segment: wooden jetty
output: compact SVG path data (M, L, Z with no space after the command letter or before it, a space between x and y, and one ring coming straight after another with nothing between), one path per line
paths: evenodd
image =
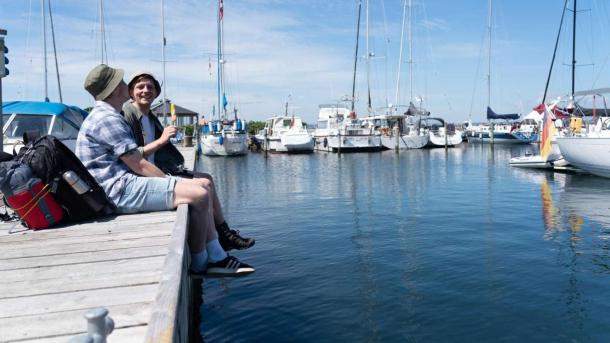
M198 311L191 300L191 283L188 275L189 255L186 240L188 217L188 206L182 205L175 211L170 211L106 217L95 221L52 229L8 234L13 223L0 223L0 342L66 342L75 336L87 334L87 322L83 316L89 310L105 306L114 322L115 329L108 337L109 342L187 342L195 333L188 330L198 330L197 325L188 325L195 316L188 313ZM195 152L193 148L180 148L188 166L194 166Z

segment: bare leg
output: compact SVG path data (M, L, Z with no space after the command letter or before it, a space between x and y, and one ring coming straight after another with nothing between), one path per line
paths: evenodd
M185 203L189 204L189 220L190 220L188 241L192 253L197 253L204 250L208 242L218 238L213 220L211 203L209 193L206 189L200 186L198 182L191 180L182 180L177 182L174 190L175 194L174 205L177 206Z
M210 193L212 200L213 213L215 225L217 226L223 223L225 220L214 183L213 178L210 174L204 173L194 172L194 178L198 178L203 179L209 181L204 184L204 186Z

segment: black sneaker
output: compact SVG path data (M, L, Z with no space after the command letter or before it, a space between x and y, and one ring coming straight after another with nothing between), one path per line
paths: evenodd
M218 235L219 242L224 251L229 251L234 249L239 250L244 250L249 248L255 244L255 239L251 238L244 238L239 235L239 231L229 229L231 228L224 222L216 227Z
M218 276L239 276L249 274L254 272L255 270L253 267L245 263L241 262L235 257L229 255L224 259L217 262L209 262L206 270L205 275Z

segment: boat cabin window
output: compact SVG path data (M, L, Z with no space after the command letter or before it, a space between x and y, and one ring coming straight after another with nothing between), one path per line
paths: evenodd
M75 128L72 123L69 122L62 117L56 117L56 120L52 128L51 135L52 135L61 140L72 139L77 139L79 128Z
M27 131L36 131L40 133L40 135L44 135L48 133L49 127L51 122L52 116L44 115L31 115L17 114L14 119L10 124L8 128L5 132L5 137L11 139L23 139L23 134ZM10 118L11 114L7 114L3 116L5 122Z
M318 129L327 129L328 127L328 121L318 121L317 126Z
M284 119L283 122L283 126L286 127L290 127L292 124L292 120L290 119Z

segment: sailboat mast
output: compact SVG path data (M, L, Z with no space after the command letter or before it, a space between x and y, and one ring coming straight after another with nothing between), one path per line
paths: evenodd
M407 4L407 0L403 0L403 13L402 20L401 33L399 53L397 73L397 78L395 98L395 104L399 103L400 80L402 60L403 49L405 21L406 19Z
M58 87L59 101L63 104L63 100L61 86L58 64L57 52L55 39L54 28L52 13L51 6L51 0L48 0L49 16L51 29L53 48L55 65L56 71L56 75Z
M355 93L356 79L357 67L358 55L359 39L360 23L361 13L362 1L358 0L358 9L356 33L355 52L354 60L353 79L352 85L351 108L351 112L354 112L355 108Z
M488 62L487 85L487 106L490 107L491 101L491 58L492 50L491 52L492 30L492 0L489 0L488 9L488 38L489 36L488 45Z
M42 12L42 19L43 41L43 49L44 71L44 87L45 101L49 103L48 90L48 79L47 58L47 54L46 31L46 18L45 1L41 0Z
M409 97L410 102L412 101L413 97L413 44L412 21L412 5L411 0L409 0L408 5L408 10L409 24L408 28L409 50L409 61L410 89L410 99Z
M219 119L222 117L220 113L224 113L221 106L222 90L222 77L221 73L222 65L221 67L222 61L222 51L221 47L222 43L222 33L221 35L222 26L221 25L223 13L223 5L222 0L219 0L218 6L217 21L217 100Z
M100 24L101 56L101 63L103 64L107 64L108 62L107 50L106 41L105 29L104 14L104 9L103 0L100 0L99 5L100 3Z
M577 9L577 0L574 0L573 5L573 19L572 42L572 81L571 94L573 98L573 96L575 92L575 78L576 56L576 31Z
M563 24L564 22L564 18L568 3L568 0L565 0L565 1L559 27L558 33L557 35L551 62L543 96L542 100L542 104L545 104L549 85L550 81L556 56L556 54Z
M367 96L368 94L367 107L368 113L371 114L372 112L371 89L370 88L370 62L371 54L369 48L369 5L370 1L368 0L366 2L366 67L367 89Z
M167 124L167 115L166 108L167 110L166 97L166 41L165 32L164 9L164 0L161 0L161 10L162 32L162 68L163 88L162 103L162 107L164 122L165 127Z

